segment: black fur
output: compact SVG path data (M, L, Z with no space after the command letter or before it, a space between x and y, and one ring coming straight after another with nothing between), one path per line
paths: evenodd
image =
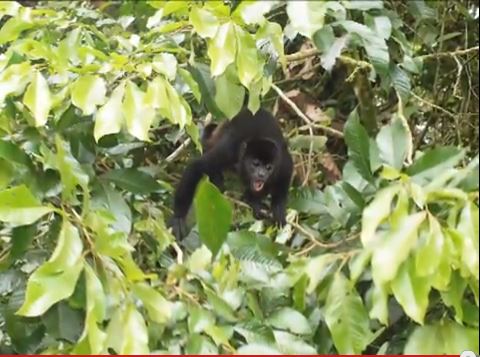
M236 169L246 186L245 199L253 209L254 217L263 218L259 209L263 208L262 201L267 195L271 195L271 208L274 222L282 227L286 222L285 218L287 198L293 169L293 162L281 130L275 118L267 111L261 108L253 115L248 109L244 109L232 119L219 126L210 124L204 132L202 140L204 147L204 152L201 157L192 161L186 168L175 193L174 202L174 216L172 222L174 235L179 239L186 235L185 219L193 199L196 188L203 175L208 175L211 181L223 192L223 172L228 169ZM253 158L257 158L268 164L269 174L260 177L267 177L261 189L256 191L252 189L252 168L246 164Z

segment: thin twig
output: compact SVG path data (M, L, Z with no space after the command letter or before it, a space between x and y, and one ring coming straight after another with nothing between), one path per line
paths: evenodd
M441 58L450 57L461 56L469 54L473 52L478 52L479 50L479 46L475 46L467 49L463 49L449 52L441 52L430 54L415 57L414 59L428 60L436 58Z
M284 101L305 121L308 128L309 133L310 137L310 143L308 157L308 169L304 179L303 186L307 183L309 178L312 165L313 145L313 135L314 137L313 128L313 121L305 115L291 99L287 97L279 87L274 84L270 85Z
M424 99L412 92L411 94L412 96L413 97L422 103L427 105L440 111L454 119L456 119L455 114L435 104Z

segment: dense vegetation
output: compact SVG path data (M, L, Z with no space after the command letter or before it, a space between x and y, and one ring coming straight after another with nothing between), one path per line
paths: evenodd
M398 353L457 354L468 348L479 354L478 65L478 5L474 0L440 1L226 1L102 1L0 2L0 353L8 353L220 353ZM295 174L288 207L288 225L279 230L253 218L231 182L225 196L204 180L195 197L192 231L182 244L175 242L166 224L171 214L172 192L188 159L199 154L199 131L206 122L231 119L244 104L254 111L261 106L271 109L280 120L295 160Z

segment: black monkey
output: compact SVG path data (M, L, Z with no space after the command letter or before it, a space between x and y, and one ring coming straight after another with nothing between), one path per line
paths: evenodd
M265 218L260 211L264 207L261 200L271 194L271 209L274 222L282 227L286 222L285 216L287 198L293 169L293 162L281 130L276 120L271 113L261 108L253 115L248 109L244 109L233 118L219 125L211 124L206 127L202 137L203 155L199 158L194 160L187 166L176 190L174 198L174 215L172 221L173 234L179 239L186 235L185 219L193 199L197 185L204 174L208 175L211 181L223 192L224 184L223 171L233 168L239 175L246 187L244 198L252 208L255 218Z

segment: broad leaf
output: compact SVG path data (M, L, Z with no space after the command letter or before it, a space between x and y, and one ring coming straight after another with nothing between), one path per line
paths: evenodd
M376 284L384 283L394 279L401 264L407 259L415 245L418 237L417 232L418 228L425 218L425 212L420 212L407 216L401 217L398 226L384 233L378 247L374 248L372 259L372 275Z
M71 93L71 99L73 104L82 110L84 115L90 115L94 113L97 106L104 103L106 92L106 85L104 79L95 75L87 75L80 77L72 84Z
M219 26L219 27L213 39L209 41L208 48L208 55L211 60L211 76L218 76L222 74L230 64L234 62L237 51L237 43L235 35L235 23L228 22Z
M122 109L126 122L127 129L130 134L140 140L147 141L149 140L148 133L154 119L155 114L152 107L145 101L145 93L138 88L134 83L128 80L126 83Z
M373 176L370 167L370 151L369 138L366 130L361 124L356 112L353 112L344 127L345 141L348 146L350 159L351 159L354 165L362 177L369 182L373 182Z
M125 169L118 169L112 170L102 175L102 178L112 182L121 188L122 188L136 194L147 194L159 190L160 186L153 177L146 173L134 168L127 168Z
M35 198L26 186L21 185L0 192L0 221L7 222L16 225L28 225L33 223L46 214L52 212L53 208L41 205L39 201Z
M329 289L324 311L325 321L329 329L336 348L339 354L361 354L372 339L372 333L369 328L369 320L367 312L359 295L349 282L341 273L337 273Z
M25 94L23 98L23 103L29 108L32 113L35 120L35 126L42 126L46 124L48 116L52 103L51 94L47 82L40 72L36 71L33 77L32 81L26 90Z
M270 325L276 328L284 330L288 330L293 333L302 335L309 334L313 331L312 330L306 317L299 312L291 308L285 307L273 313L267 320Z
M17 312L18 315L27 316L37 316L41 315L53 305L59 301L68 298L74 291L78 277L83 269L84 264L82 256L83 249L83 245L76 227L65 219L59 235L57 245L49 260L38 268L29 278L26 291L25 301L21 307Z
M217 32L219 26L219 22L217 18L210 12L197 6L193 6L190 12L189 18L190 22L193 26L194 30L203 38L210 38L214 37Z
M238 50L237 51L236 62L238 75L240 82L249 89L252 83L262 76L263 70L263 62L259 57L254 38L252 35L245 31L239 26L235 25L235 31Z
M31 78L31 74L32 66L27 62L23 62L23 63L11 65L0 73L0 106L4 106L3 105L5 98L9 95L20 95L24 90Z
M105 104L100 108L96 114L95 119L94 136L96 141L98 142L100 138L106 135L119 133L122 127L124 120L121 103L123 99L125 84L123 80L113 91L110 97Z
M407 260L401 267L392 282L391 285L393 293L396 299L403 308L405 312L408 316L419 324L423 324L423 323L429 300L428 298L430 293L431 285L429 277L423 278L416 276L415 265L413 260Z
M298 32L307 37L311 38L316 31L323 27L326 13L328 5L327 2L321 1L305 1L301 1L287 2L287 12L292 30Z
M226 239L232 219L232 208L229 202L223 196L215 185L204 179L198 186L194 201L196 215L199 233L202 241L210 250L214 256L215 256Z
M172 303L165 299L161 294L151 287L144 283L138 283L133 286L133 290L135 294L143 303L147 310L149 315L152 320L158 323L168 323L172 316Z
M216 90L215 91L215 101L218 107L224 114L226 116L231 119L240 111L243 105L245 93L245 88L239 83L232 65L221 75L215 79Z
M378 146L381 160L386 164L398 170L400 170L403 166L404 161L408 152L409 138L407 131L399 117L395 117L390 124L382 128L376 138L376 142Z

